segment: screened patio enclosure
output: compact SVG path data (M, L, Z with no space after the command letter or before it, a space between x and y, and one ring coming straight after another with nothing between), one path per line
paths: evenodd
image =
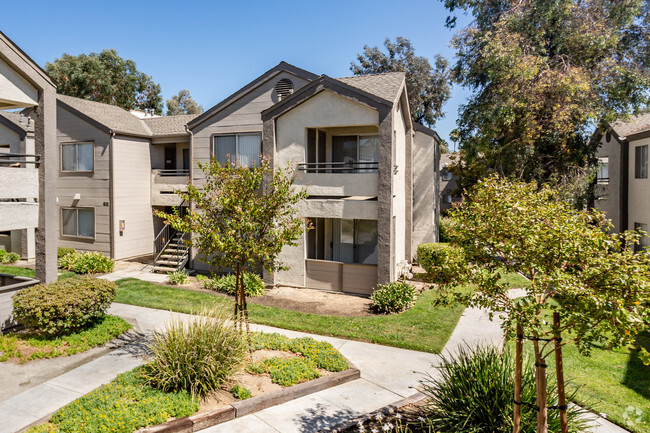
M313 227L307 233L305 269L306 273L306 286L310 288L361 294L371 294L377 283L377 220L322 218L309 218Z

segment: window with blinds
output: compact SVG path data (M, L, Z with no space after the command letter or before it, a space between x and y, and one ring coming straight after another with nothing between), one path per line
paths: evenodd
M229 162L231 164L239 164L245 167L252 167L260 164L261 144L261 134L234 134L232 135L219 135L214 137L214 149L213 156L222 166Z

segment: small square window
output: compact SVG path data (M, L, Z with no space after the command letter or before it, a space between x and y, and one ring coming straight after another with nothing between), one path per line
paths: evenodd
M62 235L66 236L95 238L95 222L94 209L80 208L61 208L61 225Z
M94 145L91 143L65 143L61 145L61 171L66 172L94 172Z

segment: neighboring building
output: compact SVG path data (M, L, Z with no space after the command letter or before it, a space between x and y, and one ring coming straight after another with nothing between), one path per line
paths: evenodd
M650 113L644 113L633 117L628 122L617 122L607 129L606 133L596 137L600 144L597 154L599 166L596 191L597 199L595 204L596 208L605 212L608 218L612 220L614 232L621 232L630 229L640 229L648 232L650 225L650 181L648 167L648 150L650 143ZM643 247L648 247L650 243L648 238L644 237L642 241Z
M453 207L453 203L461 201L461 197L457 192L458 187L455 175L448 169L452 161L451 157L455 156L458 157L456 153L449 154L448 152L440 155L440 187L439 191L440 197L440 212L444 214L447 211Z
M437 158L440 140L435 132L427 128L413 126L410 117L404 73L396 73L340 78L320 77L283 62L189 123L192 139L192 160L206 162L212 155L223 162L228 154L235 155L243 162L255 162L260 152L278 167L289 163L297 168L296 184L306 187L309 197L300 204L300 214L314 223L315 229L305 233L296 247L285 247L279 259L291 269L267 277L267 283L367 294L379 283L394 281L400 271L400 263L412 261L418 243L435 241L437 234ZM203 175L193 163L191 175L193 182L200 183ZM196 269L203 266L196 258L192 264Z

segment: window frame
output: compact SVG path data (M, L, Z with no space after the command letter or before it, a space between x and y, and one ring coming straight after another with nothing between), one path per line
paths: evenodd
M64 142L60 143L59 148L60 173L67 173L65 174L74 173L94 173L95 163L95 147L94 142L90 141L80 141L78 142ZM78 156L79 158L78 147L80 145L90 145L92 149L92 170L64 170L63 165L63 146L75 146L75 157L77 161L77 166L79 165Z
M263 136L261 131L253 131L249 132L242 132L222 133L212 134L210 139L211 141L210 152L211 158L216 158L216 141L217 137L235 136L235 151L237 157L239 153L239 136L251 136L255 135L259 137L260 141L260 151L258 155L260 163L261 163L263 156Z
M634 166L635 174L634 172L635 179L648 179L648 145L641 145L639 146L635 146Z
M362 245L359 241L360 234L359 225L359 221L373 221L375 224L375 231L376 235L375 244L375 249L378 249L378 221L374 219L315 217L311 218L307 217L306 220L310 221L314 224L314 229L305 229L305 259L310 260L319 260L337 263L370 266L378 266L378 257L375 257L376 263L364 263L358 262L359 258L359 246ZM352 255L354 261L348 262L326 258L328 250L327 244L329 244L329 256L333 255L333 246L334 220L341 220L341 236L343 233L343 221L349 221L348 226L351 222L352 231L351 236L352 241L351 243L353 251ZM324 258L316 258L310 257L310 233L313 231L316 243L314 251L316 257L321 256ZM317 229L320 226L324 232L328 232L330 235L329 243L325 235L319 237ZM318 220L322 220L322 224L318 224Z
M609 176L609 159L608 155L603 157L598 157L597 181L597 184L609 184L610 177ZM601 177L601 171L603 167L607 167L607 177Z
M361 149L360 142L363 137L374 137L377 141L376 151L377 155L377 161L362 161L365 163L379 163L379 158L380 142L378 133L370 132L364 133L352 133L330 134L330 143L331 143L329 155L330 162L345 162L343 161L334 161L334 142L336 137L356 137L356 152L355 163L361 163L360 158L360 153ZM355 169L341 171L341 173L377 173L379 168L357 168Z
M96 207L83 207L61 206L60 209L60 237L65 238L81 239L92 240L96 239L96 230L97 226L96 211ZM93 219L93 235L89 236L79 235L78 214L78 210L87 211L92 211ZM77 215L77 235L68 234L64 233L64 219L63 215L65 210L71 210L76 211Z

